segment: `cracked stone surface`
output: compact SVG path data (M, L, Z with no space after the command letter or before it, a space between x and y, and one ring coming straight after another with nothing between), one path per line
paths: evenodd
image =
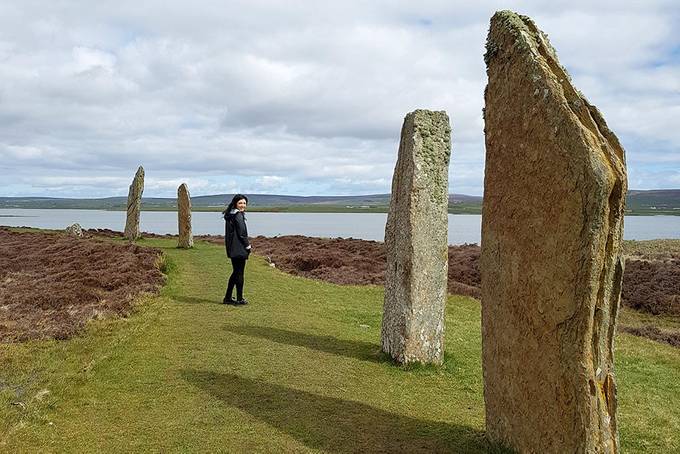
M448 172L451 145L449 120L446 113L423 110L417 110L406 115L402 129L398 158L393 177L391 201L385 232L385 246L387 262L385 277L385 294L382 327L382 349L399 363L410 363L415 362L441 364L443 357L444 317L447 289L448 246L447 241L448 217Z
M140 165L129 188L127 204L127 214L124 235L128 240L133 241L140 237L140 220L141 202L144 185L144 169Z
M191 220L191 203L189 191L186 184L182 183L178 188L177 198L178 214L178 227L179 233L178 248L193 248L193 240Z
M487 435L491 440L524 453L618 453L613 341L616 327L623 270L621 250L625 196L627 186L624 151L615 135L609 130L600 112L575 89L546 37L530 18L503 10L492 17L486 52L488 83L485 94L486 165L482 229L481 281L484 385Z

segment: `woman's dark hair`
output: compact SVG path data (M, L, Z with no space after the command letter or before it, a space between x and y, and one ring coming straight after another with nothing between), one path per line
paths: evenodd
M224 216L228 215L231 211L231 210L236 208L237 203L241 200L245 200L247 204L248 203L248 199L245 195L241 194L236 194L232 199L232 200L224 211L222 212Z

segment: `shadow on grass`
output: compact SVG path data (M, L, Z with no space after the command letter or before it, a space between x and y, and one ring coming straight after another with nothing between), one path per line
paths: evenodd
M280 329L271 327L247 325L248 326L229 326L225 328L231 332L242 335L261 338L278 343L287 345L304 347L328 353L371 362L386 362L389 360L381 352L380 345L367 342L347 340L341 340L331 336L325 336L315 335L299 332Z
M231 406L241 410L279 430L288 434L309 448L338 453L375 452L435 452L476 453L489 452L489 447L485 440L483 432L470 427L454 424L425 420L388 412L363 403L318 395L259 380L242 377L238 375L192 370L185 370L181 373L187 381Z
M222 304L221 298L210 299L202 298L187 296L175 296L171 299L182 303L195 304Z

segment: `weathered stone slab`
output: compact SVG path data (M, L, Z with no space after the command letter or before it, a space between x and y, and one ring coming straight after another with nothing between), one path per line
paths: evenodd
M448 171L451 145L449 120L446 113L423 110L417 110L406 115L402 129L398 158L393 177L391 201L385 233L385 242L387 261L384 307L382 326L382 349L398 362L403 363L418 362L439 364L443 361L444 339L444 315L447 291L448 249L447 231L448 225Z
M623 270L621 248L626 182L624 151L599 112L573 86L546 37L529 18L505 11L493 15L487 42L486 60L488 81L485 97L486 157L481 256L483 360L487 434L493 442L502 443L522 453L618 453L613 347Z
M179 233L178 248L193 248L193 240L191 220L191 203L190 196L187 185L184 183L178 187L177 203L178 207L178 225Z
M137 171L133 180L129 188L126 223L124 234L125 238L133 241L140 237L140 222L141 200L144 187L144 170L142 166L140 166Z

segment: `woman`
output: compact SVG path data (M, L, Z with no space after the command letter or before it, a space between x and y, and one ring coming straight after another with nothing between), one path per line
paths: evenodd
M225 222L225 243L227 255L231 260L233 270L228 282L226 294L223 300L224 304L244 305L248 303L243 297L244 273L246 262L251 250L251 246L248 239L248 235L244 212L247 206L248 198L244 195L238 194L233 197L231 202L223 212ZM237 298L235 301L232 296L234 286L236 287L237 294Z

